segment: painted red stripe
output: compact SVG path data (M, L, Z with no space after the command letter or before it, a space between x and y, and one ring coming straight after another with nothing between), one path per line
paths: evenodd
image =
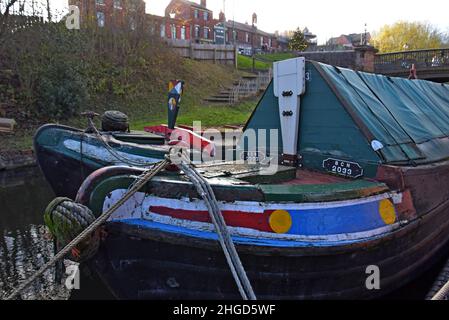
M265 232L274 232L269 225L269 211L261 214L238 211L222 211L222 213L227 225L233 227L239 227L248 228ZM178 219L194 221L197 222L212 223L208 211L199 211L176 209L160 206L151 206L149 210L154 213Z

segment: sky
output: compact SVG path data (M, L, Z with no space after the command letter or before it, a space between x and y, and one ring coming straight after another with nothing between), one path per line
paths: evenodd
M240 22L251 22L251 13L256 12L258 16L258 27L263 30L269 32L292 30L305 27L318 36L318 43L324 43L330 38L344 34L364 32L366 23L369 32L376 31L384 25L393 23L399 20L419 21L431 23L445 32L449 32L449 0L433 0L429 2L421 0L380 0L374 1L352 0L311 0L307 1L291 0L225 0L225 9L227 19L234 19ZM171 0L146 0L148 13L163 15L166 6ZM218 19L218 14L223 8L223 0L207 0L208 7L214 11L214 16ZM67 6L67 0L51 0L55 8L62 8ZM192 0L199 3L201 0Z

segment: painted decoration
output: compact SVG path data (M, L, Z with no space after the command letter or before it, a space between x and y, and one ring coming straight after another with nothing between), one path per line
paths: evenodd
M175 127L181 101L181 99L184 89L184 81L178 80L173 80L169 82L168 91L169 91L168 96L168 125L170 129L174 129Z
M271 238L276 237L299 238L310 237L314 239L354 239L370 237L395 228L398 224L397 213L388 193L367 198L325 203L304 203L300 204L290 203L236 202L231 203L219 202L221 211L228 227L250 237L259 236ZM187 199L174 199L162 198L142 193L138 193L127 203L111 219L125 221L135 219L155 222L168 228L175 226L182 227L199 232L208 230L213 231L214 227L205 203L201 200ZM115 190L104 201L103 209L107 211L127 190Z

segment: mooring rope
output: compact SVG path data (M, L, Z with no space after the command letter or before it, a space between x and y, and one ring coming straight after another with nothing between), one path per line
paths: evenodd
M428 294L426 298L426 300L444 300L449 298L449 259L446 264L442 270Z
M443 287L431 300L435 301L442 300L446 300L449 295L449 282L447 282Z
M103 136L96 127L92 119L88 118L90 130L91 128L98 139L104 146L109 153L115 158L119 161L125 164L138 167L148 167L153 165L155 163L151 163L136 161L131 160L121 156L114 148L110 146Z
M89 236L109 219L111 215L123 205L149 181L154 178L157 174L167 167L170 162L166 159L158 163L156 163L152 169L148 170L146 174L137 179L141 179L131 188L127 191L123 197L106 212L101 215L97 220L82 232L59 252L38 271L34 275L24 282L7 297L6 300L12 300L30 285L38 278L44 274L44 272L66 256L69 252Z
M216 229L219 241L239 291L244 300L257 300L252 287L234 244L220 209L214 193L209 183L198 172L181 150L181 161L177 164L191 181L205 202L212 221ZM6 300L12 300L30 285L47 270L66 256L69 252L83 241L108 220L112 214L116 211L123 205L147 183L170 164L170 160L166 156L166 160L154 164L153 168L140 176L136 180L130 187L121 199L114 204L108 211L104 213L59 252L38 271L34 275L24 282L7 297Z
M190 164L190 160L186 158L182 153L179 165L191 182L196 187L197 191L204 200L215 228L218 235L219 241L239 291L244 300L257 300L256 296L247 275L236 249L220 209L214 193L209 183L198 172L193 165Z

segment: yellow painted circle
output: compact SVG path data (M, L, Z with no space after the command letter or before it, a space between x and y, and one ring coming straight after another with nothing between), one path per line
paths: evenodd
M379 212L382 219L387 225L391 225L395 223L397 218L396 215L394 206L390 200L386 199L385 199L380 202L379 207Z
M278 210L274 212L270 215L269 221L270 227L271 227L273 231L279 234L284 234L290 231L290 230L292 226L292 220L291 216L288 211L282 210Z

